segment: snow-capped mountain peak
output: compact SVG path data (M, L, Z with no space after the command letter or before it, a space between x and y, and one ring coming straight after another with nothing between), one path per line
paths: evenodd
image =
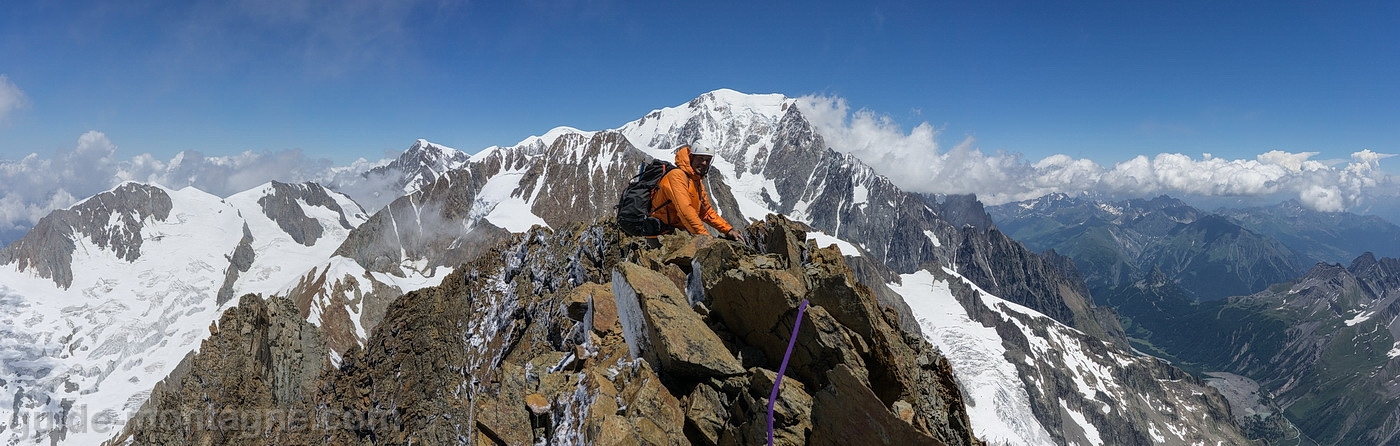
M419 139L395 160L385 165L376 167L363 174L365 179L375 183L386 181L392 183L393 189L405 194L412 193L440 178L446 172L460 168L466 164L471 156L456 149Z
M87 445L105 441L139 408L155 383L172 371L209 333L208 326L243 293L271 293L285 288L318 261L323 261L366 216L353 200L315 184L268 183L223 199L191 187L176 190L129 181L46 217L42 224L0 254L0 346L0 357L0 399L14 402L2 416L11 422L9 431L0 431L0 442L8 444L52 436ZM54 423L52 416L69 411L85 415Z

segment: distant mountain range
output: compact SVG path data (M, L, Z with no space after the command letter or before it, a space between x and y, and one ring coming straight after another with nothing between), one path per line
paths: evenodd
M1368 251L1381 256L1400 256L1400 227L1374 216L1310 211L1293 200L1269 207L1203 211L1168 196L1107 202L1055 194L1033 200L988 207L988 212L999 228L1037 252L1051 250L1075 260L1096 297L1103 290L1126 286L1159 273L1181 288L1184 294L1196 300L1213 300L1258 292L1275 283L1290 281L1317 263L1345 263Z
M1096 301L1117 310L1135 348L1166 358L1195 373L1206 375L1233 400L1236 415L1251 434L1291 444L1389 444L1399 440L1393 421L1400 409L1393 391L1400 353L1396 325L1396 298L1400 293L1400 268L1393 257L1377 258L1373 251L1393 256L1400 252L1400 228L1377 217L1309 211L1293 201L1270 207L1201 211L1169 197L1107 202L1058 195L988 208L998 225L1036 249L1052 250L1071 258L1087 280Z
M509 147L490 147L471 156L421 140L393 162L359 177L404 190L368 216L344 195L315 184L269 184L222 199L199 191L128 183L52 215L0 254L4 398L16 404L0 412L14 426L0 434L7 444L39 441L92 444L111 439L166 444L277 444L367 441L509 444L613 439L678 444L744 442L757 438L759 406L778 367L778 352L801 297L811 300L778 407L789 441L840 444L887 435L916 442L1015 444L1248 444L1223 394L1168 362L1133 351L1117 313L1093 300L1081 274L1101 276L1061 254L1037 254L1003 232L972 196L927 197L901 190L860 160L831 149L792 98L718 90L609 130L557 128ZM747 244L669 237L662 252L640 251L641 241L620 236L608 219L621 188L641 163L695 141L719 150L708 184L724 217L750 229ZM1150 217L1132 228L1177 237L1177 248L1195 243L1219 246L1207 254L1161 248L1179 258L1155 269L1206 278L1210 265L1233 266L1230 259L1261 258L1296 269L1296 260L1255 234L1211 219L1181 223L1183 209L1163 204L1167 217ZM359 425L311 436L272 427L256 439L125 421L144 413L218 414L300 410L392 415L400 427ZM1222 275L1247 287L1274 273L1260 269ZM693 323L694 330L665 330L655 318ZM591 325L605 319L611 301L620 329ZM1125 260L1114 263L1129 277L1145 269ZM74 420L35 430L35 418Z

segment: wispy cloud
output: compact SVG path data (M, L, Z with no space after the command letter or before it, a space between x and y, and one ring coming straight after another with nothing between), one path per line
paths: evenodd
M385 69L399 66L416 57L424 28L437 23L437 17L451 14L462 2L454 0L419 0L397 1L363 0L334 1L324 0L237 0L233 1L201 1L188 4L177 11L167 30L173 56L204 64L213 69L234 69L254 60L270 69L298 71L312 77L333 77L365 69Z
M1273 150L1250 159L1225 159L1206 154L1196 157L1175 153L1141 155L1109 166L1060 154L1033 161L1016 154L986 154L975 148L975 140L967 138L949 149L940 145L940 131L925 122L906 132L890 118L867 110L852 111L843 98L819 96L801 97L803 111L834 149L855 155L907 190L928 193L975 193L985 202L992 205L1035 198L1052 193L1085 194L1114 198L1167 194L1185 197L1240 197L1266 199L1295 198L1311 208L1322 211L1364 210L1377 203L1395 199L1400 181L1379 170L1380 161L1393 155L1364 150L1353 153L1350 161L1327 162L1314 160L1318 152L1293 153Z
M6 75L0 74L0 124L7 122L9 115L15 110L28 106L28 99L24 92L8 79Z

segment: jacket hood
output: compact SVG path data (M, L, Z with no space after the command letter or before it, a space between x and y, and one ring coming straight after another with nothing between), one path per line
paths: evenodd
M691 176L695 176L696 173L690 163L690 148L687 144L675 152L675 164L677 167Z

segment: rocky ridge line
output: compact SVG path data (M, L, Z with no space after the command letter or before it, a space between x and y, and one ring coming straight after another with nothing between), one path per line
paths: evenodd
M748 228L751 245L690 236L663 237L663 249L645 250L640 239L626 239L607 224L572 224L555 231L538 228L454 271L439 286L411 292L393 302L364 349L352 346L337 369L307 362L254 360L306 348L258 348L252 340L287 338L262 334L281 320L262 316L261 303L245 298L238 310L229 312L183 376L173 376L150 397L153 411L208 413L211 407L237 413L284 413L284 423L261 424L257 430L201 431L201 425L134 424L126 434L142 444L540 444L755 444L765 441L767 397L801 298L810 300L775 408L777 444L846 444L882 437L903 444L976 445L949 362L927 341L899 330L896 312L880 307L871 291L857 282L836 248L816 248L798 226L777 216ZM203 388L226 389L250 378L272 384L239 387L259 396L197 390ZM279 398L288 389L304 389L302 398ZM288 300L271 307L295 313ZM317 330L301 322L294 331Z

